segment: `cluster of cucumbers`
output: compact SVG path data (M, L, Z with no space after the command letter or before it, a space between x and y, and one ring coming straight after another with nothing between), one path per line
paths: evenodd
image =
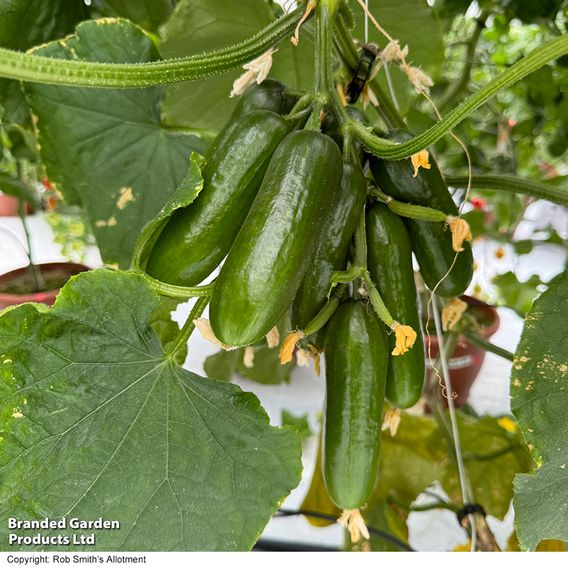
M321 129L307 129L292 110L298 99L277 82L268 80L245 91L230 121L209 149L203 173L204 187L194 202L173 214L154 245L144 269L157 280L181 286L195 286L223 262L210 303L210 324L217 339L230 346L252 345L266 335L289 312L293 329L304 330L328 301L333 272L346 270L354 260L353 235L365 216L368 273L394 320L411 326L419 336L413 348L402 356L391 356L395 337L378 318L361 290L344 291L340 304L323 329L327 388L324 446L324 478L329 495L338 506L346 510L362 508L371 494L377 473L384 398L395 408L411 408L421 396L425 372L425 360L412 258L414 252L425 284L442 296L454 297L464 292L472 277L473 261L469 244L456 258L450 232L443 223L403 219L368 195L369 184L375 184L386 194L401 201L433 207L453 216L458 211L436 164L414 176L410 160L383 161L362 152L342 152L342 131L331 115L322 114ZM397 142L412 136L407 131L392 131L387 135ZM354 108L348 113L363 121Z

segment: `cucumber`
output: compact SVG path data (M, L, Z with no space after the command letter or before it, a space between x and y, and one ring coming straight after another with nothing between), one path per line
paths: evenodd
M331 276L334 271L344 270L347 266L347 256L350 243L365 203L367 192L367 182L360 167L348 163L344 163L340 190L329 219L324 228L316 249L314 257L308 267L292 306L292 326L297 329L304 329L325 303L331 284Z
M376 203L367 210L366 221L368 256L368 269L372 279L393 318L399 322L410 326L417 332L417 339L412 349L402 356L391 356L386 389L386 396L390 403L399 408L409 408L419 400L423 388L425 373L425 358L412 260L412 251L411 242L402 219L393 213L384 204ZM387 352L391 353L395 346L395 337L392 333L389 340L390 346Z
M372 157L370 161L372 174L383 192L399 200L440 210L449 215L458 215L458 209L451 196L435 160L430 154L431 170L420 169L417 177L413 177L413 168L409 159L398 161L387 161ZM452 238L450 230L442 223L430 222L407 219L405 221L411 240L414 253L420 267L420 271L426 285L432 290L446 274L454 262L455 252L452 248ZM463 242L464 251L460 252L453 268L436 290L439 295L450 297L461 295L467 288L473 275L473 258L470 243ZM394 130L388 135L393 141L402 142L412 138L412 134L404 130Z
M340 184L342 163L340 150L331 138L318 132L306 130L289 133L278 147L271 160L260 190L225 262L218 278L210 305L210 320L213 331L218 339L229 345L248 345L261 339L279 320L294 298L316 247L322 228L327 221L331 203L335 201Z
M345 510L357 509L365 505L373 490L377 474L380 448L383 404L388 365L388 341L385 328L370 307L358 301L348 301L340 306L327 326L325 347L326 369L326 402L323 457L324 467L324 480L328 494L337 506Z
M241 96L231 116L230 122L237 120L244 115L257 110L268 110L280 115L287 114L292 108L297 101L299 97L287 93L285 85L277 81L271 79L267 79L259 85L255 83L246 90Z
M332 113L328 111L326 112L322 121L322 132L333 138L341 149L343 149L344 132ZM365 125L369 125L370 121L367 115L356 107L348 106L344 109L350 118L358 121ZM360 142L354 140L353 142L357 144L357 148L363 148Z
M187 207L176 211L163 229L151 252L145 270L150 276L167 283L184 286L192 286L198 284L216 268L228 252L254 200L271 157L280 142L290 132L290 126L283 118L269 111L255 111L240 118L232 128L222 133L214 143L214 147L203 171L204 185L196 199Z

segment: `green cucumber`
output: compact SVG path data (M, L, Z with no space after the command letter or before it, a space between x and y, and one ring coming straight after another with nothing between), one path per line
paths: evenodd
M214 143L214 147L203 171L204 185L196 199L187 207L176 211L163 229L151 252L146 267L146 272L154 278L174 285L191 286L198 284L216 268L228 252L252 204L260 186L270 158L280 142L290 132L290 126L283 118L269 111L256 111L244 116L235 123L234 127L222 133Z
M210 307L211 326L217 338L228 345L247 345L258 341L276 324L295 296L310 261L340 186L342 161L340 150L331 138L318 132L307 130L289 133L278 147L271 160L260 190L225 262L217 280Z
M236 120L244 115L257 110L268 110L281 115L287 114L292 108L299 98L286 92L286 85L271 79L267 79L259 85L255 83L251 86L241 95L237 104L232 114L230 121Z
M382 414L388 363L388 340L385 328L371 308L358 301L348 301L340 306L327 326L325 348L326 370L326 402L323 457L324 467L324 480L328 494L337 506L345 510L357 509L365 505L373 490L377 474L381 438Z
M458 254L455 264L447 276L456 254L452 247L452 236L450 230L442 223L406 219L405 221L424 282L432 291L443 278L436 291L439 295L450 297L461 295L467 288L473 275L473 259L471 247L467 241L463 243L464 250ZM449 193L448 188L433 157L430 155L430 170L421 168L417 176L413 178L413 168L409 159L398 161L390 161L371 158L370 162L373 175L381 190L395 199L440 210L449 215L458 215L458 209ZM393 130L388 137L397 142L403 142L413 137L406 130Z
M392 212L384 204L376 203L367 210L366 221L368 256L368 270L388 310L395 320L406 325L410 325L417 333L417 338L413 347L405 355L391 356L386 389L386 396L390 403L399 408L408 408L416 404L422 393L425 374L425 356L421 329L417 294L412 263L412 246L403 220ZM395 335L390 334L389 354L395 348Z
M348 163L344 163L340 190L329 219L324 227L313 258L308 267L292 306L292 326L297 329L305 329L306 325L312 320L325 303L331 284L331 277L333 272L343 270L347 267L347 256L350 243L365 203L367 192L367 182L360 167Z
M333 138L341 149L343 149L344 132L343 132L341 127L332 113L328 111L325 114L322 121L322 132ZM370 121L367 115L356 107L348 106L344 108L349 117L362 123L362 124L369 125ZM354 140L358 148L363 148L360 142Z

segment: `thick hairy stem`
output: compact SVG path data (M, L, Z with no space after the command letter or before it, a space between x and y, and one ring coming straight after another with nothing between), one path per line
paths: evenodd
M395 322L373 282L368 271L364 270L362 276L362 278L365 283L369 297L369 299L375 311L379 317L387 327L391 328Z
M187 342L195 328L194 320L200 317L210 300L208 297L198 298L189 315L187 320L180 331L174 342L168 350L166 354L170 359L174 360L177 353L186 346Z
M307 336L317 333L320 329L324 327L339 306L340 302L340 298L345 288L343 285L324 305L316 315L306 326L304 333Z
M332 64L332 43L334 19L337 13L337 0L320 0L316 9L316 37L315 60L315 92L322 97L327 97L334 87Z
M0 77L40 83L100 88L136 88L190 81L218 74L239 66L259 56L292 33L302 15L303 10L297 10L279 19L252 37L236 45L214 52L182 58L159 61L141 64L116 64L57 59L0 48Z
M212 295L215 286L214 282L203 286L187 287L179 286L166 283L157 280L145 274L144 276L158 294L162 296L182 300L187 300L196 297L208 297Z
M475 345L487 351L499 356L512 362L514 359L514 354L506 349L502 348L491 343L484 338L477 334L468 330L463 332L470 342Z
M556 186L545 182L540 182L514 176L500 175L475 175L471 177L471 188L476 189L483 189L503 191L511 193L519 193L528 195L540 199L545 199L568 207L568 188L560 186ZM445 176L446 181L450 186L457 187L466 187L468 180L468 176Z
M372 188L369 193L386 205L391 211L397 215L413 219L431 222L444 222L448 220L448 215L441 211L428 207L411 204L398 201L385 194L377 188Z
M376 136L362 124L351 119L348 124L349 131L362 141L368 151L376 156L389 160L400 160L411 156L424 149L441 138L496 93L512 85L547 63L563 55L568 52L568 33L544 44L516 63L480 90L466 99L451 111L439 122L423 133L406 142L398 144Z

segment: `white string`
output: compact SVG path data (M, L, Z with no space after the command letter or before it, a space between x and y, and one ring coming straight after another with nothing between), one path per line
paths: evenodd
M364 33L365 37L365 44L368 44L369 40L369 26L368 5L368 0L365 0L366 12L364 24L365 25L365 29Z
M459 435L459 431L455 411L454 401L452 397L448 396L447 401L451 424L452 436L456 457L460 487L463 503L467 504L471 502L471 498L469 490L469 484L467 478L467 473L465 468ZM439 349L439 353L442 370L442 374L446 390L449 394L453 392L445 350L442 327L435 294L431 293L431 301ZM472 514L468 515L471 529L471 551L475 551L477 538L475 520Z

